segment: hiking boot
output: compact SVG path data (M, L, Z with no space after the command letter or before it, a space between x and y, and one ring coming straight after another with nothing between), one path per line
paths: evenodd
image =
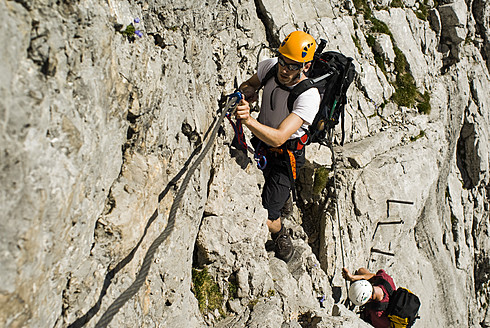
M275 256L280 259L286 262L286 263L290 260L292 256L294 251L291 239L288 233L287 232L283 232L274 240L275 248Z

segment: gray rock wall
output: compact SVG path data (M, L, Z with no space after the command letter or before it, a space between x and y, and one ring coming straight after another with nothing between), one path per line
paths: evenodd
M341 267L386 268L397 284L412 289L423 300L417 327L490 327L489 255L489 168L490 78L488 70L489 5L484 1L429 3L403 1L402 7L390 7L390 2L369 5L362 1L214 1L203 2L175 1L77 1L73 2L2 0L0 6L2 57L0 88L0 150L1 250L0 322L2 327L94 327L140 276L142 263L150 263L148 275L112 318L109 327L363 327L368 326L339 302L344 301L347 287L340 276ZM260 195L263 178L251 159L231 146L234 130L224 121L207 155L190 178L182 198L178 197L181 186L217 121L223 97L254 72L258 60L273 54L261 45L276 47L284 36L295 29L305 29L317 39L326 38L329 48L353 57L358 76L349 91L346 112L346 145L334 147L335 181L330 149L313 145L308 148L308 161L298 180L299 198L291 217L284 222L294 235L295 255L287 265L266 251L267 231ZM400 103L399 73L410 75L419 94L411 104ZM195 296L204 283L196 278L203 271L218 306ZM430 95L430 111L417 110L425 93ZM413 204L391 203L387 213L387 200L410 200ZM390 220L404 220L402 225L377 225ZM372 248L395 254L391 256L372 252ZM169 220L173 203L176 211L175 221ZM141 37L126 29L132 23ZM406 63L400 73L401 52ZM156 249L147 262L145 256Z

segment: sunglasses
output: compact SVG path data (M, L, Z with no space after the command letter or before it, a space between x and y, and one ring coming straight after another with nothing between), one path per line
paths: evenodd
M284 67L285 67L290 71L295 71L300 69L304 66L301 64L290 64L286 63L284 58L281 56L279 56L278 59L279 64Z

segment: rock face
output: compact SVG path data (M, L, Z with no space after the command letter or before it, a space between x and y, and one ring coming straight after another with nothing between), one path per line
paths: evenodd
M370 327L343 305L347 288L340 274L342 266L386 270L399 286L406 286L421 297L422 305L416 327L490 327L490 262L489 183L490 143L489 4L484 0L431 2L413 1L388 2L342 1L164 1L4 1L0 1L2 59L0 87L0 198L3 215L0 221L0 324L6 327ZM268 235L260 195L263 178L251 159L232 145L233 129L221 121L222 98L253 73L258 60L271 56L283 37L297 28L328 41L328 50L338 50L353 58L359 75L349 90L345 125L346 145L329 148L310 144L305 167L299 172L298 199L285 225L292 232L295 254L287 265L267 249Z

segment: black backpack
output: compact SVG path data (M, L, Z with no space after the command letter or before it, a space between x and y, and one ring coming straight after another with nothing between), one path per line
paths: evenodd
M330 51L322 52L326 45L326 41L322 39L315 53L311 68L307 73L308 78L302 81L291 90L288 99L288 109L292 113L294 103L300 94L313 87L318 88L321 96L321 100L318 112L313 122L307 131L308 139L304 144L317 143L324 145L328 145L330 135L337 124L341 121L342 133L342 139L340 144L343 145L345 137L344 124L344 109L346 102L346 93L356 74L354 63L352 63L353 59L335 51ZM261 86L264 86L270 78L277 76L278 65L277 64L266 73L264 78L261 82Z
M416 295L406 288L400 287L394 291L391 286L386 280L379 278L379 283L384 286L390 298L388 303L373 302L367 303L365 307L377 311L385 311L390 321L390 328L399 328L412 327L416 319L419 318L418 313L421 304L417 295Z

